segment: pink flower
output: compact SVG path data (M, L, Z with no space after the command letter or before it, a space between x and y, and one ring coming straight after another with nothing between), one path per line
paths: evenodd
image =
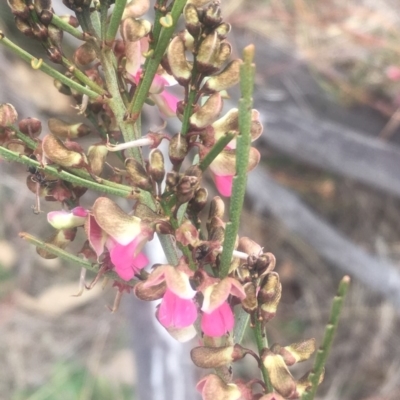
M203 304L201 309L203 312L201 323L201 328L205 335L213 337L219 337L224 335L234 327L234 318L232 310L227 301L229 295L233 295L243 300L246 296L246 295L242 286L238 281L229 277L206 287L203 292L204 296Z
M236 384L232 383L225 383L219 376L214 374L211 374L206 376L198 382L196 388L201 394L203 400L237 400L242 399L242 392Z
M133 276L148 264L148 260L144 254L140 253L147 241L152 239L154 233L152 228L141 222L140 218L126 214L122 209L111 200L104 197L100 197L95 202L93 206L92 213L87 220L85 227L90 244L96 253L98 258L103 252L105 247L109 250L110 256L112 262L118 275L123 279L127 281L133 278Z
M159 321L169 332L189 328L186 333L184 341L191 339L196 334L193 325L197 318L197 307L193 300L197 292L191 288L189 277L192 273L184 263L180 263L176 268L170 265L161 265L154 269L142 287L149 287L157 285L165 281L167 289L163 297L157 313L157 317Z

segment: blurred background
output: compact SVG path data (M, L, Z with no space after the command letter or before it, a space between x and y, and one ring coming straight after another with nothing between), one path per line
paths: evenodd
M256 143L264 161L250 175L241 235L251 237L275 255L283 286L283 295L277 316L268 326L269 341L285 344L311 337L320 341L338 283L345 273L354 278L318 397L327 400L396 400L400 398L400 338L399 334L400 270L400 5L392 0L227 0L222 2L225 20L234 26L229 39L238 54L247 43L255 43L257 67L255 105L262 115L264 134ZM144 377L146 356L142 354L150 336L163 345L152 366L163 366L170 381L183 385L182 370L188 371L187 365L176 361L187 359L187 351L166 338L151 323L152 307L134 303L133 296L125 296L119 312L111 315L106 307L113 303L114 290L97 286L80 297L71 297L78 289L79 269L56 260L43 260L36 255L35 249L17 237L23 230L44 238L51 232L43 214L37 216L32 213L34 195L25 187L26 167L0 161L0 365L0 398L16 400L119 399L194 399L193 395L152 393L152 388L162 384L157 375ZM44 127L46 118L55 117L73 121L78 120L68 98L51 89L52 80L14 57L0 46L0 102L10 102L17 108L20 117L41 117ZM4 1L0 3L0 29L33 54L42 54L37 43L22 36L13 26L13 18ZM237 365L243 377L252 375L253 363ZM43 203L44 212L56 209L55 205ZM310 363L292 372L298 377ZM232 90L232 106L239 95ZM148 385L144 392L138 381Z

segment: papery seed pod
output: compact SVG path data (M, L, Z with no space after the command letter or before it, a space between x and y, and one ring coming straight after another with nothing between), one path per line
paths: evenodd
M255 268L257 271L259 277L261 277L265 275L274 270L274 269L276 265L276 260L275 256L271 253L263 253L263 254L259 256L255 262Z
M205 39L201 42L196 59L196 63L197 69L200 72L209 74L218 71L214 66L215 61L217 58L220 47L220 40L215 31L205 37Z
M208 375L198 382L196 388L201 394L203 400L236 400L243 399L242 394L240 390L236 384L230 383L228 384L222 379L217 375L213 374Z
M67 229L55 231L45 242L46 243L57 247L61 249L65 249L68 245L70 243L75 239L77 228L70 228L72 229ZM48 259L54 259L59 257L42 248L36 247L37 254L43 258Z
M296 382L296 393L290 398L296 399L300 399L304 393L305 392L311 389L312 385L311 381L310 380L310 375L312 371L310 371L306 373ZM325 369L323 369L322 373L319 379L318 384L319 385L323 382L325 373Z
M133 186L140 188L147 191L152 191L153 187L152 183L148 174L142 165L134 159L130 158L125 161L125 166L128 176L131 181Z
M137 20L133 18L127 18L122 21L120 29L121 36L122 36L125 42L135 42L146 36L150 32L151 28L151 23L146 20Z
M3 103L1 104L0 105L0 130L1 132L2 128L6 128L12 125L16 122L18 118L18 114L15 108L12 104L8 103Z
M190 130L201 130L208 126L217 119L222 110L223 104L222 98L220 93L213 93L207 100L190 118Z
M55 79L53 82L53 83L56 88L61 94L68 95L68 96L72 94L70 87L69 87L61 82Z
M261 354L261 360L263 364L267 370L271 383L275 390L285 398L289 398L294 393L296 389L296 385L295 381L293 377L290 373L282 357L274 353L270 349L264 348Z
M193 176L183 176L179 181L178 185L176 186L177 204L178 208L180 205L190 201L193 197L196 190L198 188L199 182L198 178Z
M186 58L185 51L185 46L183 41L179 35L173 38L170 43L167 50L167 57L168 65L170 69L172 74L179 84L186 85L190 81L191 77L191 68Z
M51 61L57 64L61 64L62 62L62 58L63 56L61 51L60 48L59 48L55 46L50 46L46 48L46 51Z
M184 14L186 28L191 35L196 37L199 33L201 29L202 25L200 21L198 11L194 5L189 3L185 6L183 14Z
M69 124L66 122L56 118L50 118L48 121L48 125L50 132L54 135L59 138L66 139L72 139L85 136L91 133L91 128L83 123Z
M204 12L202 16L202 22L206 25L211 27L215 27L215 26L220 24L222 20L220 4L216 2L211 2L207 7Z
M146 301L152 301L160 299L163 297L167 288L166 283L165 281L160 282L162 283L153 286L147 287L149 286L145 286L145 282L139 282L139 283L135 285L134 290L133 290L135 295L141 300Z
M80 25L78 20L75 16L67 15L60 15L59 18L73 27L78 28Z
M86 156L82 153L72 150L68 149L57 137L51 134L47 134L43 139L42 144L43 153L49 160L62 167L71 168L77 168L82 167L87 168L87 161Z
M176 240L182 244L183 246L187 246L190 245L194 247L196 247L201 243L199 240L199 234L197 228L188 220L184 222L175 230L175 236Z
M219 70L229 59L231 55L232 51L232 46L227 41L221 43L220 47L213 64L216 70Z
M123 14L122 19L123 20L127 18L138 18L144 15L148 10L150 6L150 1L148 0L132 0L128 2L126 6Z
M262 247L257 243L251 239L247 237L241 237L239 241L238 250L242 252L247 253L249 256L253 256L257 257L261 254L262 250Z
M223 71L218 74L213 76L208 79L202 89L207 92L219 92L225 90L239 82L239 74L240 66L243 60L237 59L232 61L225 67Z
M228 23L222 23L214 30L217 32L218 36L221 40L225 39L228 35L231 29L231 25Z
M301 342L294 343L288 346L283 347L279 345L275 344L271 347L271 351L277 354L281 355L285 362L289 366L293 365L296 363L304 361L309 359L311 355L315 352L315 339L311 339L305 340Z
M199 182L201 180L203 173L199 166L196 164L197 165L192 165L188 168L187 169L184 174L186 176L192 176L198 178Z
M42 129L42 125L40 120L35 118L28 117L21 120L18 124L19 130L26 135L32 138L33 139L38 137L41 133Z
M25 36L29 37L33 37L34 35L33 30L29 23L26 20L19 17L15 17L15 25L19 31L23 33Z
M243 287L246 294L246 298L241 301L243 309L249 314L254 313L257 309L258 305L257 296L257 289L254 283L252 282L246 282Z
M31 154L32 151L30 150L22 140L14 139L11 140L6 143L6 148L20 155L26 155Z
M201 368L217 368L229 364L233 362L242 359L247 353L248 355L248 350L237 344L233 346L217 347L200 346L193 348L190 353L193 363L197 366Z
M85 66L93 62L97 57L96 51L95 49L90 43L86 42L77 48L74 53L73 58L74 62L79 66Z
M186 30L184 30L180 35L181 38L184 44L186 50L192 53L195 51L195 41L193 36ZM192 64L190 63L189 63L191 68L192 68Z
M179 133L172 136L172 137L169 144L169 156L170 160L173 165L178 165L183 161L187 154L188 150L188 145L185 137L184 137Z
M162 152L158 149L154 149L150 151L149 156L149 163L148 170L151 177L157 184L161 184L165 176L164 158Z
M189 205L191 211L196 214L203 210L203 209L207 203L208 193L206 189L204 188L200 188L196 190L196 191L193 198L190 200Z
M47 40L48 36L48 31L47 27L40 23L35 23L37 24L33 25L32 30L34 37L40 41L44 41Z
M30 12L28 7L23 0L7 0L7 2L13 14L14 15L22 19L26 20L30 17Z
M101 144L95 144L89 147L87 154L88 162L91 170L94 175L100 176L103 170L108 152L107 148L104 144L100 143Z
M213 217L212 218L208 220L207 224L208 236L208 240L211 241L217 241L221 243L224 241L225 228L225 224L220 217Z

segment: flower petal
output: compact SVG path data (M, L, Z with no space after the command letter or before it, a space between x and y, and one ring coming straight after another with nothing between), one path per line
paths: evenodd
M85 230L90 244L93 249L98 257L102 254L104 250L104 246L108 236L101 228L97 223L94 217L91 215L87 219L85 225Z
M218 337L222 336L227 332L232 330L234 325L234 317L231 309L228 303L224 302L221 306L214 310L213 312L209 313L204 312L201 321L201 328L205 335L213 337Z
M47 215L47 219L50 225L51 225L56 229L66 229L81 226L85 223L88 212L82 207L76 207L69 212L64 210L56 211L49 212Z
M234 175L228 175L222 176L214 174L213 175L215 184L218 191L222 196L229 197L232 195L232 191L233 179Z
M178 99L175 95L171 94L166 91L164 91L160 94L151 94L150 97L154 102L165 117L172 117L176 116L177 104L179 100Z
M163 297L160 307L158 311L158 320L163 326L167 328L171 327L178 328L184 328L193 324L197 318L197 308L192 299L183 299L178 296L169 289L167 289Z

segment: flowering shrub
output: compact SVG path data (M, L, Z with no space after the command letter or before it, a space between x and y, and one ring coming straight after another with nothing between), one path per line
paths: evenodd
M50 0L8 0L18 29L27 36L40 41L46 50L50 61L62 67L64 72L58 72L44 60L35 58L0 33L0 42L31 64L54 78L55 87L75 101L77 113L86 117L92 123L70 123L52 117L42 135L42 122L35 118L19 119L16 109L8 103L0 106L0 157L29 165L27 186L36 196L34 212L41 213L41 200L60 202L60 211L49 212L46 218L55 231L45 242L26 233L20 235L37 246L38 254L45 258L61 257L98 273L93 282L81 290L90 289L103 276L113 279L117 292L113 310L117 309L122 293L131 292L144 301L161 300L155 316L166 331L179 341L187 341L197 336L201 345L191 350L193 363L202 368L215 369L199 382L197 387L204 400L229 399L268 400L312 398L323 375L323 367L337 321L341 302L349 280L343 279L322 348L311 371L298 380L293 377L288 367L308 359L315 350L315 341L311 339L284 346L277 344L267 346L266 327L277 311L282 292L279 275L275 270L275 257L248 237L237 237L247 175L260 162L260 153L250 145L263 133L257 110L252 109L253 66L254 46L248 46L243 53L243 60L231 58L231 46L226 39L231 27L222 19L219 1L193 0L156 1L154 20L146 20L149 4L148 0L62 0L76 16L58 16L54 11ZM181 121L181 131L171 136L160 131L142 134L140 115L145 102L157 108L162 118L175 117ZM232 376L230 365L248 354L254 358L262 374L246 383ZM169 264L149 265L143 249L156 233L159 237ZM226 90L240 81L242 94L239 107L222 114ZM257 343L257 353L240 345L244 330L249 320ZM82 42L69 60L63 52L63 34L70 34ZM87 238L77 256L65 250L75 238L78 229L83 229ZM208 192L203 186L203 177L209 170L221 197L215 197L208 203ZM80 203L87 189L99 192L99 196L87 210ZM116 164L103 171L110 152L116 152L122 167ZM182 98L177 98L165 90L173 84L181 86ZM87 150L79 144L79 138L89 135L94 140ZM126 199L123 209L107 195L119 196ZM162 140L169 141L168 156L158 148ZM150 149L148 160L144 159L141 149L147 145ZM173 167L166 172L164 157L169 157ZM182 13L184 29L178 32L176 27ZM231 196L229 212L225 212L225 202ZM208 217L201 213L207 206ZM192 148L198 152L192 159Z

